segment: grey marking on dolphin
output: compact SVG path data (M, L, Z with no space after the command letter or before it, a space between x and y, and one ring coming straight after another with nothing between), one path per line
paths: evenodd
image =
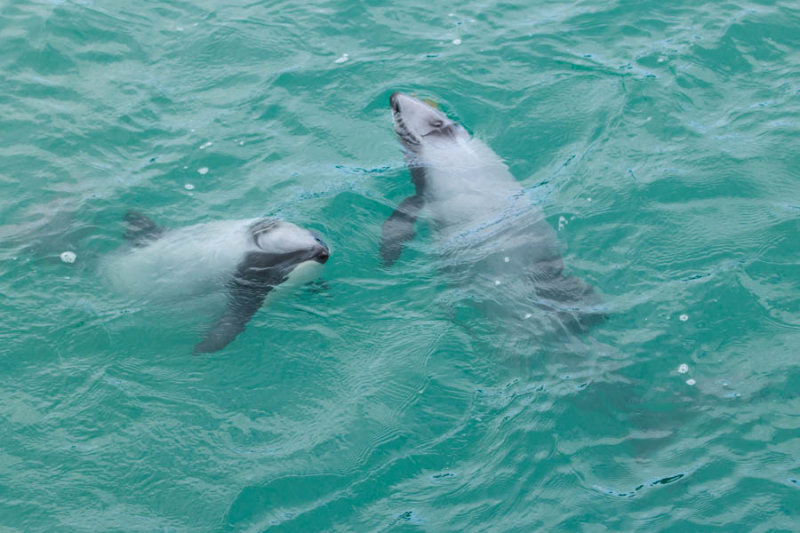
M128 227L125 236L133 246L125 252L115 255L107 264L107 272L117 286L136 296L151 299L173 298L182 300L222 289L227 293L227 308L194 348L194 354L219 351L233 341L264 302L267 295L309 266L325 264L330 255L329 248L315 233L285 221L274 219L257 219L211 222L175 229L161 228L144 215L130 211L125 217Z
M423 213L430 224L444 270L455 280L484 287L486 296L481 303L497 312L526 320L532 317L529 309L544 309L538 316L551 315L557 318L558 327L572 330L579 329L604 317L596 308L599 300L592 287L577 278L566 274L555 232L500 158L488 146L442 112L414 97L401 93L393 93L390 100L395 131L405 151L405 158L415 189L414 194L405 199L383 224L380 249L384 264L391 265L399 258L404 244L414 237L417 218Z

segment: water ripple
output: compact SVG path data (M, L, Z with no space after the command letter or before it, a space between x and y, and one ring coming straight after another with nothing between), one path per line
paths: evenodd
M790 3L586 2L424 4L170 1L151 4L22 1L0 6L0 262L0 361L5 379L0 389L0 487L13 497L0 501L0 527L29 531L398 530L707 529L794 530L797 522L798 340L798 132L800 128L800 10ZM468 304L475 290L446 285L425 223L392 269L381 266L378 247L381 224L412 189L392 128L387 96L403 89L431 98L496 150L558 231L566 265L601 292L609 319L586 336L563 339L505 333ZM217 357L192 357L188 352L208 321L200 309L155 308L115 296L98 280L98 259L122 245L122 214L134 208L174 226L233 217L279 215L321 232L334 251L321 283L258 313L243 336ZM78 256L72 265L59 259L66 250Z

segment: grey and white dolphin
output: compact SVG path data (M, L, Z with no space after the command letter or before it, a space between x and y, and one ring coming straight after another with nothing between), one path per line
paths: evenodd
M209 222L176 229L163 229L140 213L130 212L125 216L128 227L126 235L132 246L108 258L104 268L115 287L131 296L145 300L186 302L223 290L227 296L227 308L194 348L195 354L219 351L233 341L264 302L267 295L291 281L307 281L313 279L317 266L324 264L330 256L329 247L314 233L285 221L274 219L255 219Z
M604 316L596 309L599 299L591 286L565 272L556 234L534 202L510 173L503 161L488 146L442 112L417 98L401 93L394 93L390 100L396 134L403 146L415 193L404 200L383 225L380 250L385 264L390 265L399 258L404 244L415 236L415 221L421 215L429 220L443 268L454 281L473 288L470 298L494 317L506 321L514 318L526 321L527 326L555 324L557 329L580 329Z

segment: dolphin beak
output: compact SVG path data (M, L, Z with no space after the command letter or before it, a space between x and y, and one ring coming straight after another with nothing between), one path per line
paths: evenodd
M314 260L321 264L325 264L330 257L330 250L326 243L317 237L316 241L315 252Z

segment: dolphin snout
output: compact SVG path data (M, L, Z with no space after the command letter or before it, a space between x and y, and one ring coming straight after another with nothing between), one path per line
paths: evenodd
M330 257L330 250L327 244L318 237L315 237L314 254L314 260L322 264L326 263Z

